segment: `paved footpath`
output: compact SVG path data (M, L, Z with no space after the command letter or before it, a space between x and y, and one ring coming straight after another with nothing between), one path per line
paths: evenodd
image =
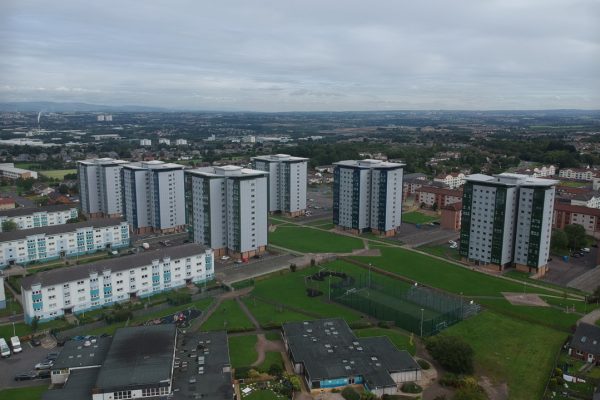
M597 309L585 315L580 319L579 319L578 323L583 323L594 324L597 322L596 321L600 320L600 309Z

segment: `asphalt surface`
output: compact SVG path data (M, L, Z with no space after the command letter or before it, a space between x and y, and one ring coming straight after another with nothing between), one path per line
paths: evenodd
M43 360L48 353L59 351L60 348L48 349L41 346L33 347L27 342L21 342L23 351L17 354L13 354L9 357L0 359L0 388L35 386L39 386L45 383L50 384L50 379L40 379L25 381L15 381L14 376L18 374L27 372L34 369L35 364Z
M548 271L541 280L563 286L567 286L570 282L593 269L596 265L598 253L598 248L590 248L591 252L584 255L583 257L575 258L570 257L568 261L564 261L561 257L552 257L552 261L549 262L549 269Z
M404 223L400 227L398 232L395 237L389 239L395 239L411 247L417 247L433 243L439 243L446 242L451 239L455 240L459 237L459 233L451 230L443 229L438 225L433 225L433 226L426 224L420 226L420 228L413 224Z
M215 267L215 276L225 284L230 284L259 276L280 270L289 268L291 261L297 257L287 254L281 254L283 255L269 256L262 259L246 263L238 264L229 263L224 265L223 263L217 263Z

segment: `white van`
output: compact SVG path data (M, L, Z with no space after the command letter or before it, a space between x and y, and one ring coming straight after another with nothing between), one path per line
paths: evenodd
M22 350L22 349L18 336L14 336L10 338L12 350L14 354L21 352Z
M0 353L1 357L9 357L11 354L10 348L8 346L4 338L0 338Z

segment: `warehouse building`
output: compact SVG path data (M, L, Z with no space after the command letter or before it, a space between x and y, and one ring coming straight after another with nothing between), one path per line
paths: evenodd
M550 239L552 228L555 187L558 181L547 179L533 178L526 175L505 173L492 176L476 174L467 177L463 195L461 222L460 253L463 259L482 265L493 264L502 268L513 265L519 270L543 275L546 271L550 248Z
M122 171L123 183L123 193L124 215L134 232L142 234L153 232L168 233L184 231L185 225L185 202L183 165L158 161L146 161L148 162L131 163L124 166Z
M393 236L401 223L403 179L403 164L366 159L368 160L348 160L335 163L333 193L333 222L337 227L350 230L356 234L368 231L387 236Z
M28 323L36 316L42 321L50 320L66 314L84 312L117 302L121 302L140 297L145 297L193 283L200 283L214 279L213 252L201 245L189 243L179 246L167 247L157 250L103 260L94 263L49 270L25 277L22 281L22 301L25 319Z
M285 154L277 154L254 157L252 159L252 164L254 169L268 172L268 196L269 212L273 213L278 212L294 217L304 215L306 210L307 190L307 172L308 158L296 157Z
M60 385L65 383L75 371L80 371L100 368L105 358L112 341L112 337L99 337L88 341L82 340L70 340L66 341L60 352L58 357L51 368L51 382L55 385Z
M78 211L77 207L70 205L52 205L48 206L35 208L16 208L8 210L4 210L0 211L0 232L2 232L2 224L6 221L11 221L15 223L18 230L65 224L70 220L78 219Z
M200 168L186 171L186 184L188 196L188 218L194 242L203 244L212 248L217 256L226 254L243 259L247 259L266 250L267 240L267 202L267 172L261 171L228 165L228 166Z
M0 268L13 263L26 264L34 262L47 261L64 257L73 257L102 250L128 247L130 239L127 223L119 219L101 219L69 224L49 226L0 233Z
M343 319L323 319L311 321L284 323L282 327L284 344L293 366L295 372L303 377L311 391L339 388L350 385L361 385L378 396L385 394L396 394L400 385L405 382L418 381L421 377L421 370L418 364L407 351L398 350L387 337L357 338Z
M82 213L91 218L106 217L121 217L123 213L122 187L121 172L123 166L129 163L123 160L117 160L110 158L98 158L79 161L77 166L80 197L80 201Z

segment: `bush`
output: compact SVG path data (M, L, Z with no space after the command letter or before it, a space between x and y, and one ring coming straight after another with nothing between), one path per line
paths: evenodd
M426 342L426 346L431 355L446 369L450 372L461 374L472 374L474 369L473 362L473 350L470 345L457 336L442 335L430 338Z
M441 377L439 381L440 385L448 387L452 387L456 388L460 386L461 381L459 377L457 375L450 373L446 373Z
M420 393L422 392L422 388L418 385L412 382L406 382L402 384L401 389L403 392L408 393L414 393L412 394Z
M431 366L430 365L426 360L420 359L417 361L420 367L424 370L429 370Z
M110 324L118 322L122 322L126 321L131 318L133 316L131 311L130 310L122 309L118 309L114 310L111 314L105 314L104 318L107 324Z
M372 327L372 323L368 321L364 320L358 320L350 323L349 324L350 328L353 329L360 329Z
M360 396L358 392L357 392L351 387L345 387L342 391L341 393L342 397L346 400L360 400Z
M392 321L379 321L377 325L378 327L387 329L391 328L394 324Z
M291 265L290 263L290 271L292 272L296 272L297 268L296 264L292 263Z
M283 373L283 369L282 368L279 364L273 364L269 367L268 374L274 377L281 377Z
M235 377L238 379L243 379L248 378L251 367L240 367L235 369Z
M467 387L459 388L455 393L453 400L487 400L488 398L484 391L478 386L473 387Z

